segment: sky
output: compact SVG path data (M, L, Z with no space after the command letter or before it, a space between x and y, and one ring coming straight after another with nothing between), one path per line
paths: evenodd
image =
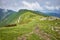
M16 11L17 11L21 9L26 9L39 11L44 12L53 12L60 13L60 0L0 0L0 8L13 10Z

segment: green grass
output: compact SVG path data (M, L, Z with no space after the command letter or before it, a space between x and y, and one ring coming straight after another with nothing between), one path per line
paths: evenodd
M44 40L42 38L37 35L33 33L33 34L28 37L27 36L27 40Z
M3 40L15 40L16 37L17 39L17 37L30 32L32 31L34 27L33 28L34 24L30 25L31 24L25 24L27 25L15 26L17 27L6 28L2 27L4 28L0 28L0 39ZM29 26L29 27L28 28L28 26Z
M59 36L60 37L59 33L56 32L56 31L52 30L52 26L54 28L54 27L60 27L60 19L59 20L52 20L52 21L49 21L49 20L43 20L42 22L40 19L42 18L46 18L44 16L41 15L38 15L38 14L33 14L32 12L25 12L24 14L21 15L19 14L19 15L16 14L16 15L14 14L8 17L9 20L5 20L2 22L5 25L6 22L10 24L10 23L15 23L15 21L17 21L19 16L20 17L20 20L19 23L16 22L17 26L13 26L13 27L2 27L0 28L0 40L17 40L17 37L21 37L22 35L27 34L33 31L36 26L39 26L39 29L41 29L43 31L48 34L51 35L51 40L56 40L57 39L57 40L60 40ZM27 37L27 40L45 40L43 38L39 37L39 35L36 35L34 32L33 34ZM10 19L10 18L12 18ZM13 19L11 20L11 19ZM14 16L13 15L14 15ZM57 24L56 23L57 23ZM2 24L1 24L2 25Z
M17 40L17 37L28 33L32 31L33 31L33 30L38 23L37 22L33 22L33 21L27 24L24 24L16 26L17 27L4 27L0 28L0 39L3 40ZM45 24L44 26L43 24L39 26L40 28L40 29L53 36L52 39L56 39L55 38L57 39L59 36L60 38L60 36L57 35L59 34L54 31L50 29L52 28L50 27L49 26ZM33 34L32 34L30 38L30 35L28 40L34 40L38 39L39 40L39 37L37 35ZM42 38L41 40L43 40ZM58 40L59 40L59 39L58 38Z

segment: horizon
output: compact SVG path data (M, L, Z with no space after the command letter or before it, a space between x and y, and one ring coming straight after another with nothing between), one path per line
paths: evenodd
M60 0L1 0L0 3L0 8L5 9L17 11L21 9L26 9L31 10L45 12L43 13L49 12L56 13L60 13Z

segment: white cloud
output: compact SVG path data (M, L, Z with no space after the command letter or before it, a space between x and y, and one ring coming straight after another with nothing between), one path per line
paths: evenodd
M25 8L35 10L44 10L40 5L38 2L28 3L30 2L22 1L23 4Z
M54 6L53 4L52 6L50 2L46 2L44 6L41 6L38 2L34 2L30 3L26 1L22 1L23 6L24 5L23 9L29 9L34 10L38 10L42 11L47 10L53 11L54 10L59 10L60 8L60 6Z
M38 2L34 2L36 3L32 3L32 6L33 8L39 10L37 9L41 10L44 10L43 7L42 8Z
M55 10L55 7L53 6L46 6L44 7L48 10Z
M44 5L45 9L50 10L59 10L60 8L60 6L58 5L52 5L51 2L48 1L44 3L46 4Z
M45 4L48 5L52 4L51 3L47 1Z
M60 8L59 6L47 6L46 4L45 8L48 10L59 10Z
M60 6L56 6L56 9L59 10L60 8Z
M22 1L22 2L24 6L24 7L22 8L33 9L31 5L32 4L30 4L27 2L26 1Z

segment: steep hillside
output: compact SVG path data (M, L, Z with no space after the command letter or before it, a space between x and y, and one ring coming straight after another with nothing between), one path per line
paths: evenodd
M1 20L0 21L0 27L5 26L11 24L15 24L15 20L16 22L19 17L21 13L20 11L20 13L16 12L10 12L9 15L5 14L8 16L4 16L5 17L3 18L3 16L1 18L2 18L4 19ZM3 13L2 12L2 14L3 14Z
M3 20L13 13L17 13L15 11L6 9L1 9L0 7L0 21Z
M1 27L0 30L0 40L60 40L60 18L50 16L42 15L41 13L33 11L27 10L21 10L15 14L13 14L6 19L1 22L0 24L1 26L5 26L11 24L16 24L16 26L14 26L8 27L10 26L6 27Z
M31 12L27 14L30 15L31 13L41 15L42 13L39 14L37 11L33 11L24 9L21 9L19 12L13 13L8 14L10 15L6 14L8 16L5 17L4 15L4 18L2 17L4 19L0 20L0 27L5 26L12 24L17 24L17 23L19 19L21 14L26 14L27 17L26 11L27 12ZM2 14L3 14L3 13L2 12Z

